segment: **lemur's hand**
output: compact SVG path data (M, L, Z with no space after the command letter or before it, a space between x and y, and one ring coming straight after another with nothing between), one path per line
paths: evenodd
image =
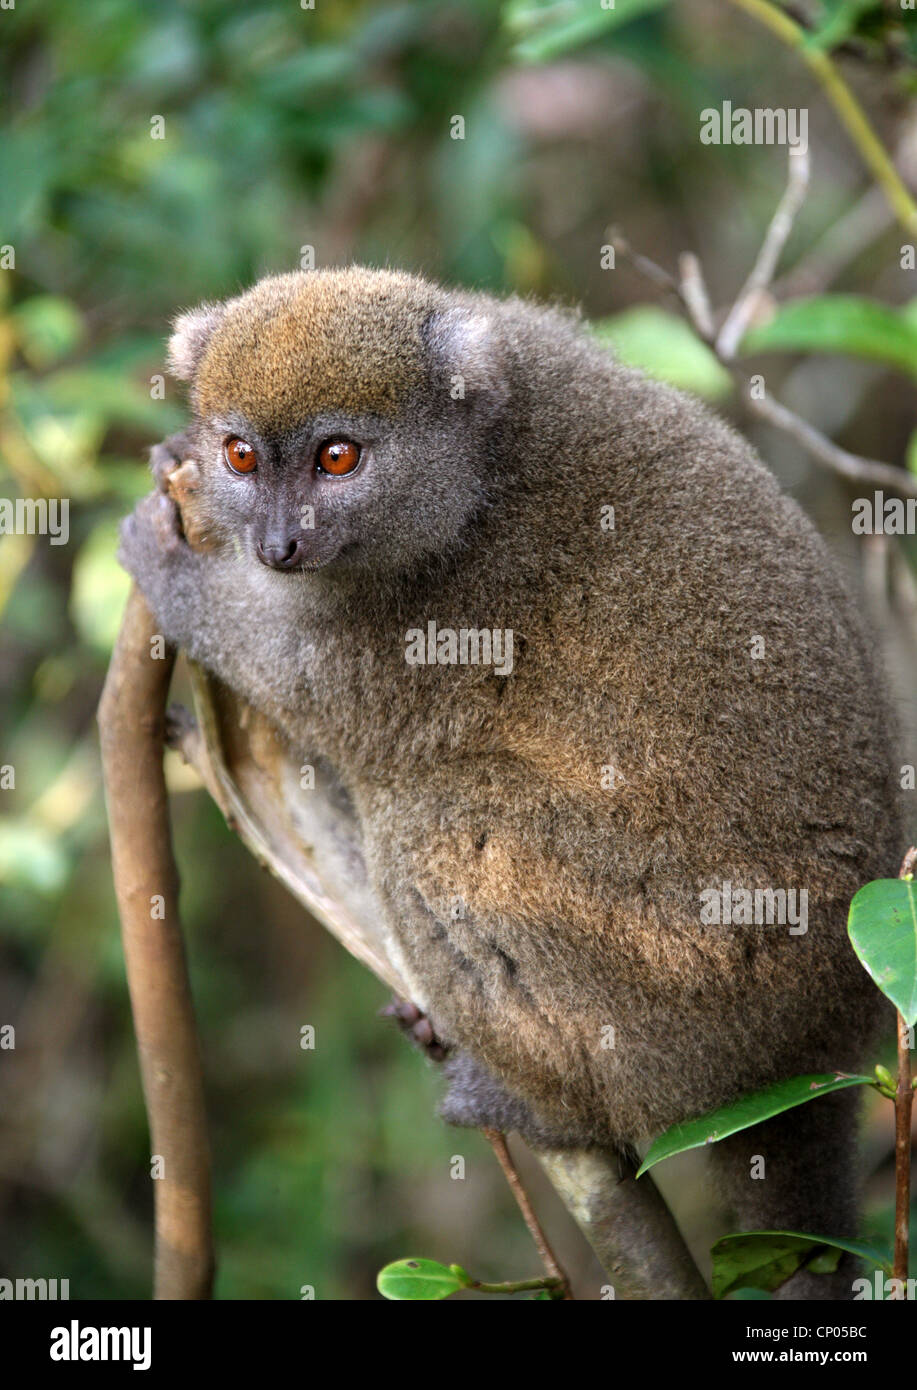
M177 506L168 493L156 491L143 498L121 525L118 558L123 567L133 576L161 625L166 639L177 645L187 646L196 623L196 612L204 600L200 579L201 556L193 551L185 539Z

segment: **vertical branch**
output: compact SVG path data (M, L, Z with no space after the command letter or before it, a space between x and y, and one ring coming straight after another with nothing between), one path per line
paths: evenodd
M895 1102L895 1123L896 1127L895 1160L896 1187L893 1277L903 1280L908 1279L909 1249L911 1141L911 1128L914 1093L912 1085L908 1027L899 1011L897 1019L898 1055L897 1084Z
M897 1082L895 1100L895 1192L895 1230L893 1264L893 1277L903 1280L908 1279L909 1249L911 1142L912 1115L914 1095L912 1083L909 1041L909 1029L903 1016L897 1012ZM912 879L917 858L917 847L910 847L905 855L899 873L901 879L908 881Z
M178 878L172 850L162 761L165 705L174 662L174 650L155 660L150 645L158 630L144 601L135 589L130 595L104 686L98 718L111 841L114 879L153 1155L160 1156L165 1171L154 1182L155 1226L155 1299L209 1299L214 1269L210 1209L210 1165L200 1055L178 913Z
M788 179L785 191L771 221L755 263L743 287L733 305L716 339L716 353L723 361L730 361L735 357L742 339L754 318L761 296L771 283L784 246L791 232L797 215L805 201L809 180L809 159L806 150L791 148L789 154Z

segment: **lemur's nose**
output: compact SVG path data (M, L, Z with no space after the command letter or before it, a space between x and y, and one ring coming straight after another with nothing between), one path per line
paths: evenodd
M301 541L295 538L268 538L264 540L259 540L257 547L258 558L266 565L277 570L288 570L301 563L302 553Z

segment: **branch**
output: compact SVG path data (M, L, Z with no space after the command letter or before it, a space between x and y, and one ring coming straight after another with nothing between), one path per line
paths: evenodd
M569 1301L572 1297L568 1279L558 1262L556 1256L536 1215L517 1168L509 1151L505 1135L496 1129L484 1128L481 1132L490 1144L517 1204L544 1266L547 1276L555 1281L561 1298Z
M154 1297L158 1299L209 1299L214 1269L210 1211L210 1167L200 1055L177 907L178 879L171 844L162 756L165 701L174 662L174 651L157 661L151 654L151 639L158 634L156 625L141 595L132 590L105 682L98 714L115 883L142 1080L150 1125L152 1153L163 1158L164 1175L154 1181L155 1229ZM164 902L162 919L152 917L154 898Z
M807 450L815 460L828 466L836 473L854 482L877 487L887 487L906 497L917 497L917 478L898 467L851 453L837 445L814 427L779 402L769 397L758 399L746 397L746 404L751 411L791 436Z
M830 224L816 243L797 264L776 282L774 289L784 299L820 293L836 280L839 274L859 256L881 235L886 232L894 219L881 190L872 184L853 206Z
M583 1232L612 1283L616 1298L690 1301L707 1300L711 1296L666 1205L653 1181L646 1174L637 1183L633 1166L594 1152L537 1153L536 1155Z
M732 361L741 341L754 318L762 295L772 281L780 255L792 229L795 218L805 200L809 181L809 161L807 151L790 149L787 187L770 224L754 267L728 315L717 337L715 345L717 355L724 361Z

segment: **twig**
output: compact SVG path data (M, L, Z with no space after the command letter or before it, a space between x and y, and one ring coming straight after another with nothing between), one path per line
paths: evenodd
M886 486L905 497L917 497L917 478L896 466L850 453L834 443L813 426L771 397L753 398L746 395L745 402L750 410L795 439L816 459L851 481L881 488Z
M210 1207L210 1165L201 1064L177 906L178 880L171 844L162 758L165 703L175 652L154 660L150 644L158 629L142 597L135 589L130 595L105 682L98 717L111 839L113 870L142 1079L150 1126L152 1152L163 1160L163 1174L154 1181L155 1231L155 1299L209 1299L214 1269ZM162 903L162 916L153 915L153 903Z
M869 170L880 187L898 219L911 236L917 234L917 206L904 184L888 154L874 133L861 107L827 54L811 44L807 32L783 11L768 0L730 0L733 4L759 20L787 45L796 51L818 80Z
M490 1283L482 1281L472 1280L468 1287L482 1293L505 1294L514 1294L520 1292L544 1290L550 1292L552 1298L561 1300L567 1297L564 1291L565 1286L562 1280L542 1277L525 1280L508 1281L497 1283Z
M505 1135L498 1130L485 1128L481 1131L491 1146L534 1242L547 1274L550 1278L559 1280L564 1299L568 1300L572 1298L568 1279L558 1262L535 1213L508 1148Z
M679 282L678 293L687 310L696 331L704 340L712 345L716 334L714 315L699 259L693 252L684 252L679 257Z
M716 352L722 362L731 362L745 333L753 320L761 295L771 283L780 255L792 229L796 217L805 199L809 182L809 161L807 152L801 149L791 149L789 153L787 186L770 224L753 268L732 307L716 339Z
M680 284L670 273L653 261L634 250L620 228L613 225L608 228L606 235L616 253L626 258L639 273L656 284L659 289L674 294L681 299L682 293Z
M893 1277L904 1281L908 1279L909 1250L911 1143L911 1129L914 1094L912 1082L908 1026L899 1010L897 1017L897 1082L895 1100L895 1165L896 1187ZM910 847L904 858L899 873L901 879L912 880L917 859L917 847Z

